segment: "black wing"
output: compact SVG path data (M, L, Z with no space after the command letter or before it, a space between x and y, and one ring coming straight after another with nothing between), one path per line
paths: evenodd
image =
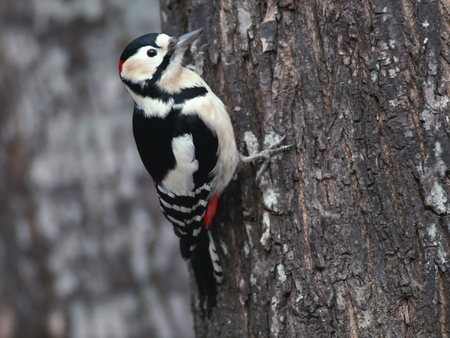
M218 141L217 137L206 125L198 115L184 115L178 112L177 116L170 116L172 113L167 117L174 119L172 139L188 133L192 136L195 149L195 158L198 162L200 168L193 174L194 184L194 190L183 194L176 193L166 190L156 181L157 189L162 209L166 217L174 226L174 230L177 236L180 237L180 247L182 255L185 259L189 259L192 255L197 243L198 236L202 230L202 223L208 204L210 194L212 177L210 175L217 162L217 157Z

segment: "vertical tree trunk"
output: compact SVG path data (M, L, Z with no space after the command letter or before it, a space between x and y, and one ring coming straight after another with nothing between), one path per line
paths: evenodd
M255 169L251 167L242 171L223 196L214 228L225 273L224 284L211 320L203 316L194 300L195 329L199 337L450 337L450 233L450 120L448 79L450 72L450 4L446 1L370 0L362 1L305 1L300 4L291 0L253 2L241 0L217 1L163 1L161 5L163 31L169 34L181 34L200 27L205 29L204 42L209 44L204 78L226 105L233 121L240 150L248 154L284 135L297 146L271 165L259 184L254 183Z

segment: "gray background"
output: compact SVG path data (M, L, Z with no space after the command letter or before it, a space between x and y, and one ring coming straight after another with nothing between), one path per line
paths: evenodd
M138 157L131 130L132 102L120 82L117 71L119 55L128 42L143 34L161 30L158 1L79 0L75 1L53 0L12 1L2 0L0 4L0 293L0 338L25 337L121 338L126 337L193 337L187 267L179 253L178 242L169 223L163 219L150 178Z

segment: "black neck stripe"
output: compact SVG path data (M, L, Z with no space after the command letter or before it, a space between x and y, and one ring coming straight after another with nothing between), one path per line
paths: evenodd
M183 88L179 93L170 94L161 90L155 85L149 83L149 81L146 81L144 86L137 84L125 79L122 79L125 85L129 87L132 91L138 95L143 97L147 97L160 100L164 102L168 102L172 98L175 104L181 104L186 101L193 99L197 97L205 96L208 92L206 88L202 86L198 86L189 88Z
M204 87L194 87L190 88L186 88L184 89L180 92L172 95L175 104L180 104L188 100L193 99L197 97L205 96L207 93L207 89Z
M162 91L155 85L150 83L150 81L146 81L141 84L133 82L127 79L123 78L122 79L123 83L128 87L129 87L131 91L140 96L144 97L148 97L154 99L160 99L164 101L168 101L170 97L169 96L166 100L165 97L169 95L167 94Z
M167 69L170 62L174 54L174 50L173 49L169 49L169 50L165 56L164 56L163 60L159 66L157 68L151 80L148 80L152 83L150 84L155 84L161 77L164 72Z

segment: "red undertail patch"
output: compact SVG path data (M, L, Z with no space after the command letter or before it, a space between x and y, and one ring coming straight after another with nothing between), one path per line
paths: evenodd
M124 61L120 60L119 63L119 74L121 74L122 70L122 68Z
M203 222L203 224L207 230L211 226L213 218L214 218L216 212L219 195L213 195L210 200L208 206Z

